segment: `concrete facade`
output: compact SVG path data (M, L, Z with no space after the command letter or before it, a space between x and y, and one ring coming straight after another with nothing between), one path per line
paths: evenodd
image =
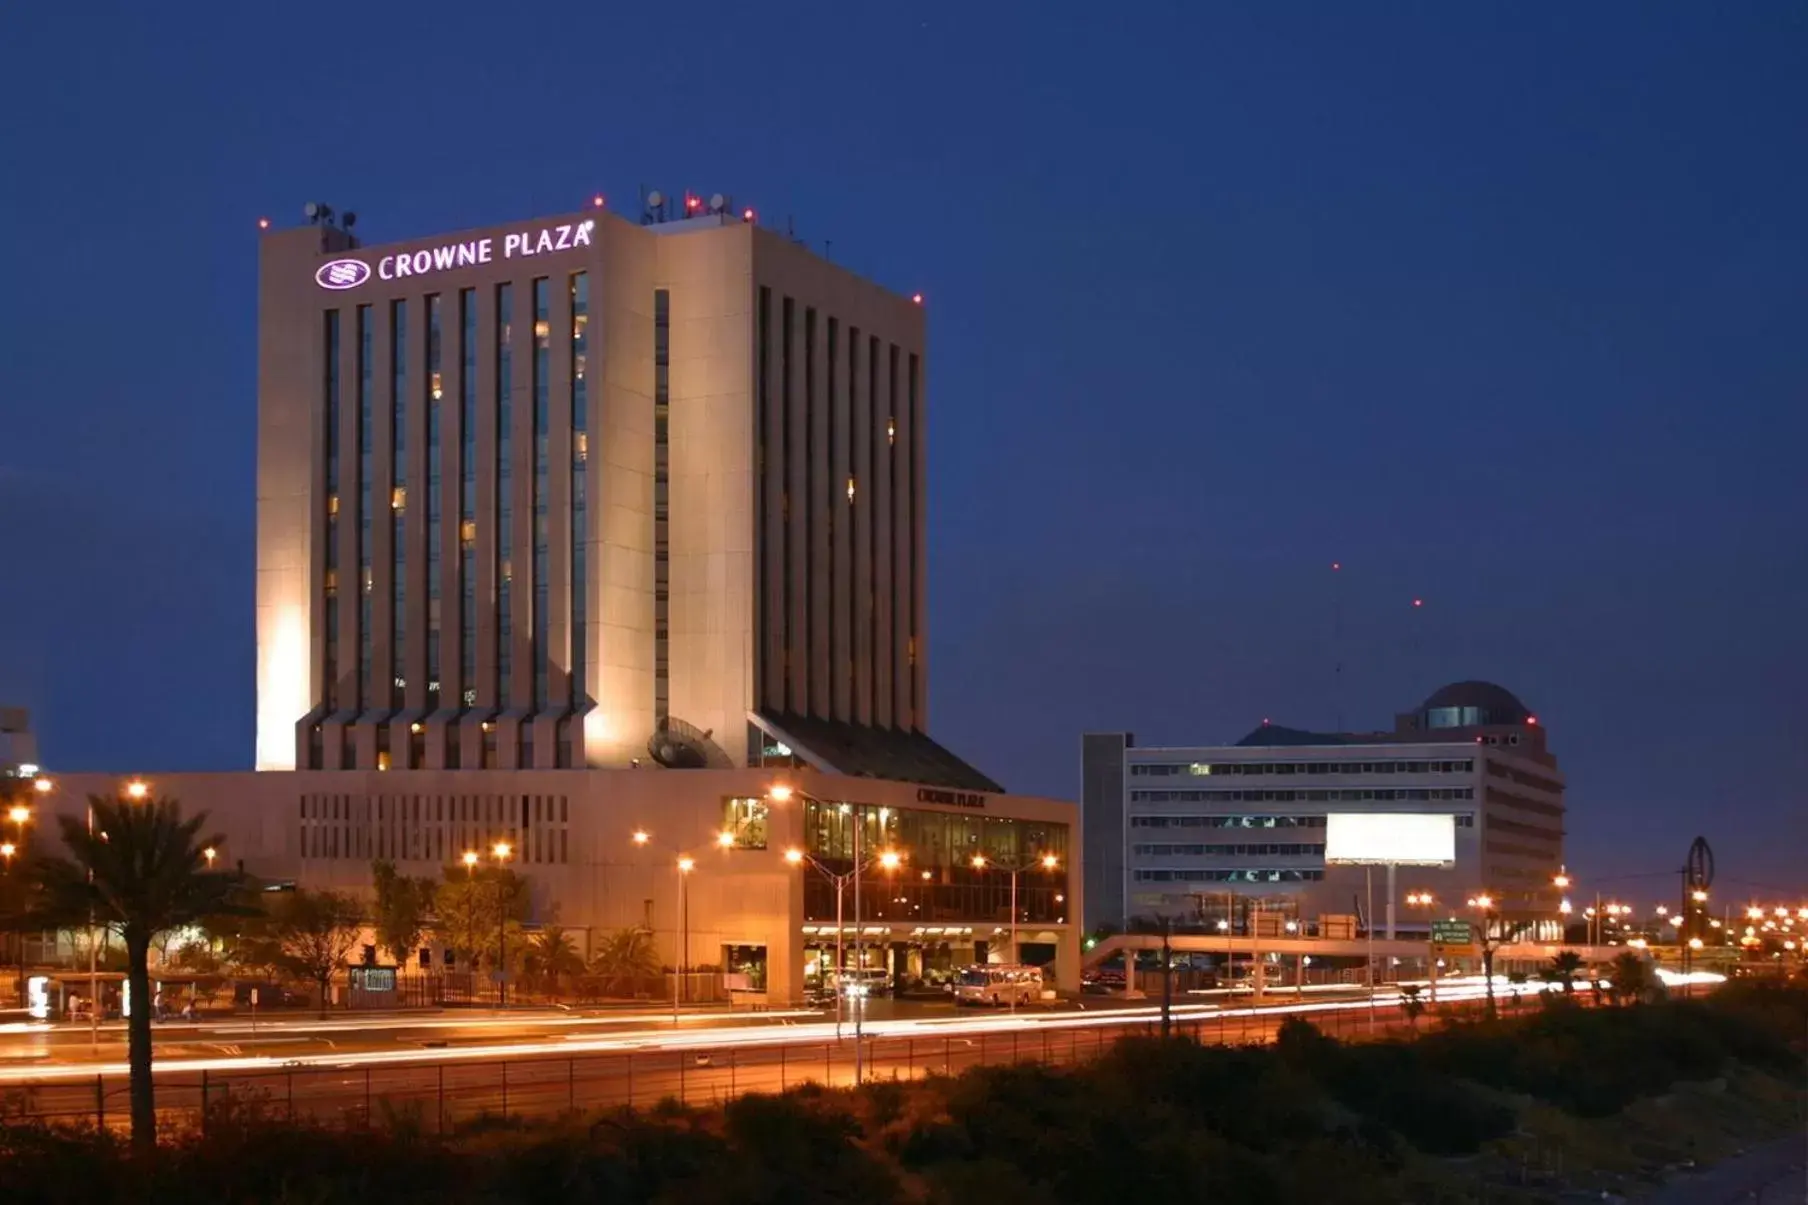
M1439 915L1461 914L1468 899L1485 892L1498 901L1503 920L1529 922L1531 939L1549 940L1559 934L1561 893L1552 882L1563 866L1564 780L1545 744L1545 729L1517 703L1490 714L1441 704L1445 693L1483 684L1456 684L1399 718L1392 733L1317 734L1264 726L1237 744L1141 748L1128 733L1087 734L1083 739L1083 823L1093 873L1086 890L1085 924L1090 929L1148 915L1240 919L1252 901L1305 922L1368 914L1371 884L1364 867L1326 866L1325 817L1331 813L1423 813L1455 816L1457 857L1450 869L1399 867L1390 895L1386 870L1373 870L1374 923L1417 934L1424 932L1431 914L1405 905L1404 894L1431 892ZM1113 876L1100 873L1100 866L1122 867Z
M256 766L263 770L632 767L674 733L694 763L735 767L759 761L761 715L918 737L926 731L924 322L921 308L729 212L639 225L598 210L373 247L328 224L266 233L260 262Z
M369 894L373 859L388 859L409 875L457 874L463 851L486 852L499 840L512 845L511 867L530 883L534 923L556 922L572 930L585 957L601 932L628 927L649 928L669 965L721 965L725 946L763 948L769 1000L798 1001L808 975L834 949L834 892L816 869L787 864L784 851L795 848L846 870L833 815L864 814L869 854L892 848L904 858L898 871L867 870L858 918L850 887L841 917L849 966L856 933L869 945L868 963L921 968L1009 958L1009 877L1001 870L974 870L970 856L982 852L998 867L1056 852L1060 868L1024 870L1019 881L1019 941L1052 956L1057 984L1077 991L1079 961L1078 890L1084 871L1072 803L1026 797L961 794L900 783L799 772L785 777L798 793L786 803L767 802L754 824L741 800L765 800L776 777L760 769L670 771L642 770L295 771L160 775L146 780L150 796L180 800L186 814L208 813L208 832L220 832L219 861L269 881ZM88 794L116 795L124 779L74 773L55 778L55 790L40 798L40 824L52 832L51 814L82 815ZM680 893L678 855L695 859Z

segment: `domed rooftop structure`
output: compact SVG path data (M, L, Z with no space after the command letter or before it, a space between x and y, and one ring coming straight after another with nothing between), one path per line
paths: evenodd
M1422 727L1429 729L1463 728L1485 726L1524 725L1533 719L1532 713L1515 695L1501 686L1488 682L1472 680L1449 684L1436 691L1419 706L1418 713Z

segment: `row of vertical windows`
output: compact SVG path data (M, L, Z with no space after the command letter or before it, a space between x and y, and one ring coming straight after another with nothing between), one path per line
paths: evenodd
M497 285L496 304L497 365L496 370L497 459L496 574L497 590L496 623L497 703L507 707L511 697L510 683L512 664L513 620L512 611L512 347L512 285Z
M325 488L323 495L325 545L325 569L323 595L324 643L322 682L324 690L323 702L329 711L337 709L339 634L337 591L338 552L337 547L337 522L340 455L339 423L340 417L340 314L336 309L325 312L324 360L325 364L324 399Z
M920 357L809 307L779 296L762 286L756 309L757 530L762 534L755 599L761 704L782 711L832 714L844 686L855 720L889 710L900 695L907 701L892 723L914 726L920 704L914 668L918 654L916 581L920 573L914 527L920 518L914 476L899 462L897 430L913 430L920 386ZM864 661L873 667L869 698L856 699L857 665ZM822 645L831 669L825 679L811 676L813 645ZM889 499L886 515L869 503L861 516L862 496ZM833 591L842 572L850 582L843 605ZM878 600L875 588L882 577L891 581L891 598ZM845 403L852 419L844 431L838 409ZM846 554L837 543L838 530L848 539ZM814 699L809 692L827 689L829 698ZM898 674L909 674L909 688L901 689ZM826 374L818 362L819 347L825 352Z
M532 704L537 711L545 707L548 699L548 583L549 561L548 530L550 343L549 279L537 278L531 283L534 311L534 336L532 430L534 469L532 488L533 543L532 548L532 610L530 618L530 643L532 674Z
M571 592L570 701L575 708L588 702L587 653L587 552L588 530L586 469L588 449L587 367L588 273L576 273L570 279L571 320L570 379L571 429Z
M1133 871L1133 880L1139 882L1183 882L1264 883L1314 882L1324 880L1324 870L1266 868L1229 870L1213 869L1162 869Z
M1463 788L1327 789L1232 790L1131 790L1131 802L1280 802L1311 801L1315 802L1424 801L1465 800L1474 799L1474 789Z
M454 315L437 293L355 307L357 416L352 423L341 366L351 366L345 310L323 311L321 417L325 457L321 520L327 542L321 604L325 616L320 704L336 714L383 706L385 681L391 710L405 708L408 674L425 675L428 710L442 710L442 674L456 671L464 707L478 707L477 463L479 440L478 311L476 291L463 289ZM500 708L526 703L528 681L511 683L513 652L533 652L532 703L541 710L550 704L550 675L564 671L565 633L552 649L550 510L553 503L550 289L555 280L534 280L534 360L531 364L533 467L530 498L514 498L512 286L496 286L495 339L496 495L485 514L496 524L494 578L497 686L485 705ZM587 353L588 275L576 272L567 279L571 303L571 622L568 677L578 707L588 698L587 626L589 570ZM515 574L515 506L530 499L534 517L532 579L525 606L516 605ZM341 549L342 434L356 437L356 530ZM356 549L358 612L342 616L338 610L341 569ZM554 734L559 764L570 764L581 725L563 722ZM390 357L388 395L378 393L374 344L380 336ZM375 592L382 585L388 612L384 645L377 644ZM409 496L426 490L426 512L415 528L406 524ZM458 482L456 537L446 526L452 474ZM387 408L388 448L380 447L374 429L379 405ZM373 524L380 522L388 500L390 547L375 542ZM425 658L413 661L407 641L411 624L424 642ZM408 540L424 533L425 561L411 565ZM358 646L355 675L344 628L356 623ZM533 735L523 729L519 751L523 764L531 764ZM409 343L409 305L422 329L419 344ZM380 449L390 453L386 475L379 478L373 459ZM411 447L412 404L425 407ZM458 348L447 348L448 322L457 322ZM374 560L380 550L390 582L380 582ZM456 653L442 626L454 622L459 635ZM447 597L459 608L456 621L442 610ZM442 665L442 656L459 658L458 671ZM323 733L315 733L308 748L323 749ZM334 761L352 768L343 745ZM460 375L456 387L449 379L454 356ZM306 755L310 765L328 761L322 753ZM445 765L455 764L457 750L447 749ZM459 410L447 410L455 389Z
M437 711L440 701L441 679L440 639L441 625L441 486L442 480L441 403L443 395L441 313L441 298L436 294L427 297L427 401L426 562L427 605L426 626L427 694L429 708Z
M768 636L770 619L767 592L767 564L765 550L769 529L768 479L774 470L768 440L770 403L771 289L762 285L758 292L756 312L755 393L755 468L754 499L757 540L755 564L754 615L754 665L755 697L762 702L770 702L767 687Z
M476 590L475 557L477 376L476 367L477 317L474 289L464 288L459 293L461 341L460 522L459 556L460 568L460 679L463 705L468 707L476 704Z
M670 587L669 524L670 487L669 452L670 363L670 290L656 289L654 295L654 583L655 587L654 612L654 718L656 727L664 724L669 717Z
M908 355L908 373L905 412L901 420L910 437L909 447L911 452L910 480L906 482L906 519L900 529L910 542L907 554L910 571L906 600L907 622L907 652L905 670L909 678L908 691L912 723L920 730L924 727L922 701L919 696L917 666L920 625L918 602L923 570L918 558L919 538L919 502L916 486L916 458L924 454L915 436L920 403L920 362L917 353ZM894 419L888 430L888 445L895 447L898 420Z
M359 708L364 707L371 678L372 642L371 624L373 579L371 559L371 540L373 500L372 438L373 434L372 329L370 306L364 305L357 308L359 370L358 393L359 421L359 498L358 531L359 649L355 701Z
M509 842L521 864L565 864L569 863L569 797L546 795L458 795L454 796L313 794L300 796L297 814L300 855L307 860L369 860L375 858L453 863L467 849L486 849L499 840Z
M399 709L404 705L405 674L406 592L404 517L407 482L406 416L408 395L407 301L392 301L391 346L392 357L391 420L392 454L391 474L392 578L392 600L390 657L391 695L392 706Z
M1388 761L1330 762L1133 763L1128 773L1137 777L1206 776L1379 774L1396 773L1469 773L1473 771L1473 760L1452 761Z

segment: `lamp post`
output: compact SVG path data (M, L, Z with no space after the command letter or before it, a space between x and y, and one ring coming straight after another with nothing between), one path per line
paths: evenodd
M678 884L678 940L674 953L673 996L673 1019L675 1028L680 1022L681 998L680 990L688 967L688 899L687 882L689 874L695 869L695 860L687 854L673 849L675 871ZM651 834L642 828L632 833L632 843L638 847L647 847L651 841ZM718 845L726 849L733 845L733 834L725 832L718 837Z
M24 832L26 823L31 819L32 813L30 808L22 804L15 804L8 810L8 819L12 821L17 831L15 841L0 847L0 854L5 857L9 874L11 869L11 859L14 853L23 850L25 842ZM22 928L12 936L16 946L18 972L17 989L19 1006L24 1007L28 1005L25 978L25 934ZM39 778L34 781L34 790L41 794L47 792L51 785L47 778Z
M1435 939L1430 931L1430 911L1436 904L1434 896L1428 891L1408 893L1404 900L1409 907L1421 907L1427 909L1428 927L1428 945L1427 968L1429 987L1428 1005L1435 1005L1438 975Z
M498 991L498 1008L506 1008L506 986L507 980L506 941L507 902L505 895L508 885L503 875L499 874L497 880L498 926L499 947L497 973ZM501 869L512 855L512 846L506 842L497 842L492 847L491 853L496 859Z
M1044 853L1025 860L1017 860L996 864L996 868L1009 873L1011 889L1011 954L1013 963L1020 963L1017 932L1018 924L1018 879L1023 870L1035 868L1050 870L1058 868L1059 860L1053 853ZM983 871L995 864L983 854L975 854L971 859L971 864L975 869Z
M462 854L461 861L467 871L466 914L466 934L470 947L463 953L469 955L471 965L468 973L471 977L471 991L475 991L475 977L478 952L476 948L475 923L475 893L474 880L475 870L480 861L480 856L476 851L468 850Z
M863 1025L867 985L859 976L844 989L841 978L843 972L842 957L841 890L849 879L853 886L853 923L856 930L855 950L857 970L864 971L864 934L861 926L862 912L861 889L862 873L872 864L888 872L896 871L903 864L903 855L893 850L884 850L868 859L863 848L863 837L865 805L844 803L843 807L850 808L853 820L852 858L850 868L844 872L835 872L802 850L787 850L786 860L794 865L811 864L837 885L837 966L836 970L837 1034L840 1038L842 997L845 993L853 1003L855 1027L855 1084L863 1080ZM799 797L826 807L828 802L812 794L786 784L774 784L768 791L769 800L782 804Z

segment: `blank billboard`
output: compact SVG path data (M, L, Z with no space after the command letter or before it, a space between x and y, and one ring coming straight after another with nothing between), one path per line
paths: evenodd
M1327 864L1448 866L1455 862L1455 819L1453 815L1397 814L1328 814L1325 857Z

